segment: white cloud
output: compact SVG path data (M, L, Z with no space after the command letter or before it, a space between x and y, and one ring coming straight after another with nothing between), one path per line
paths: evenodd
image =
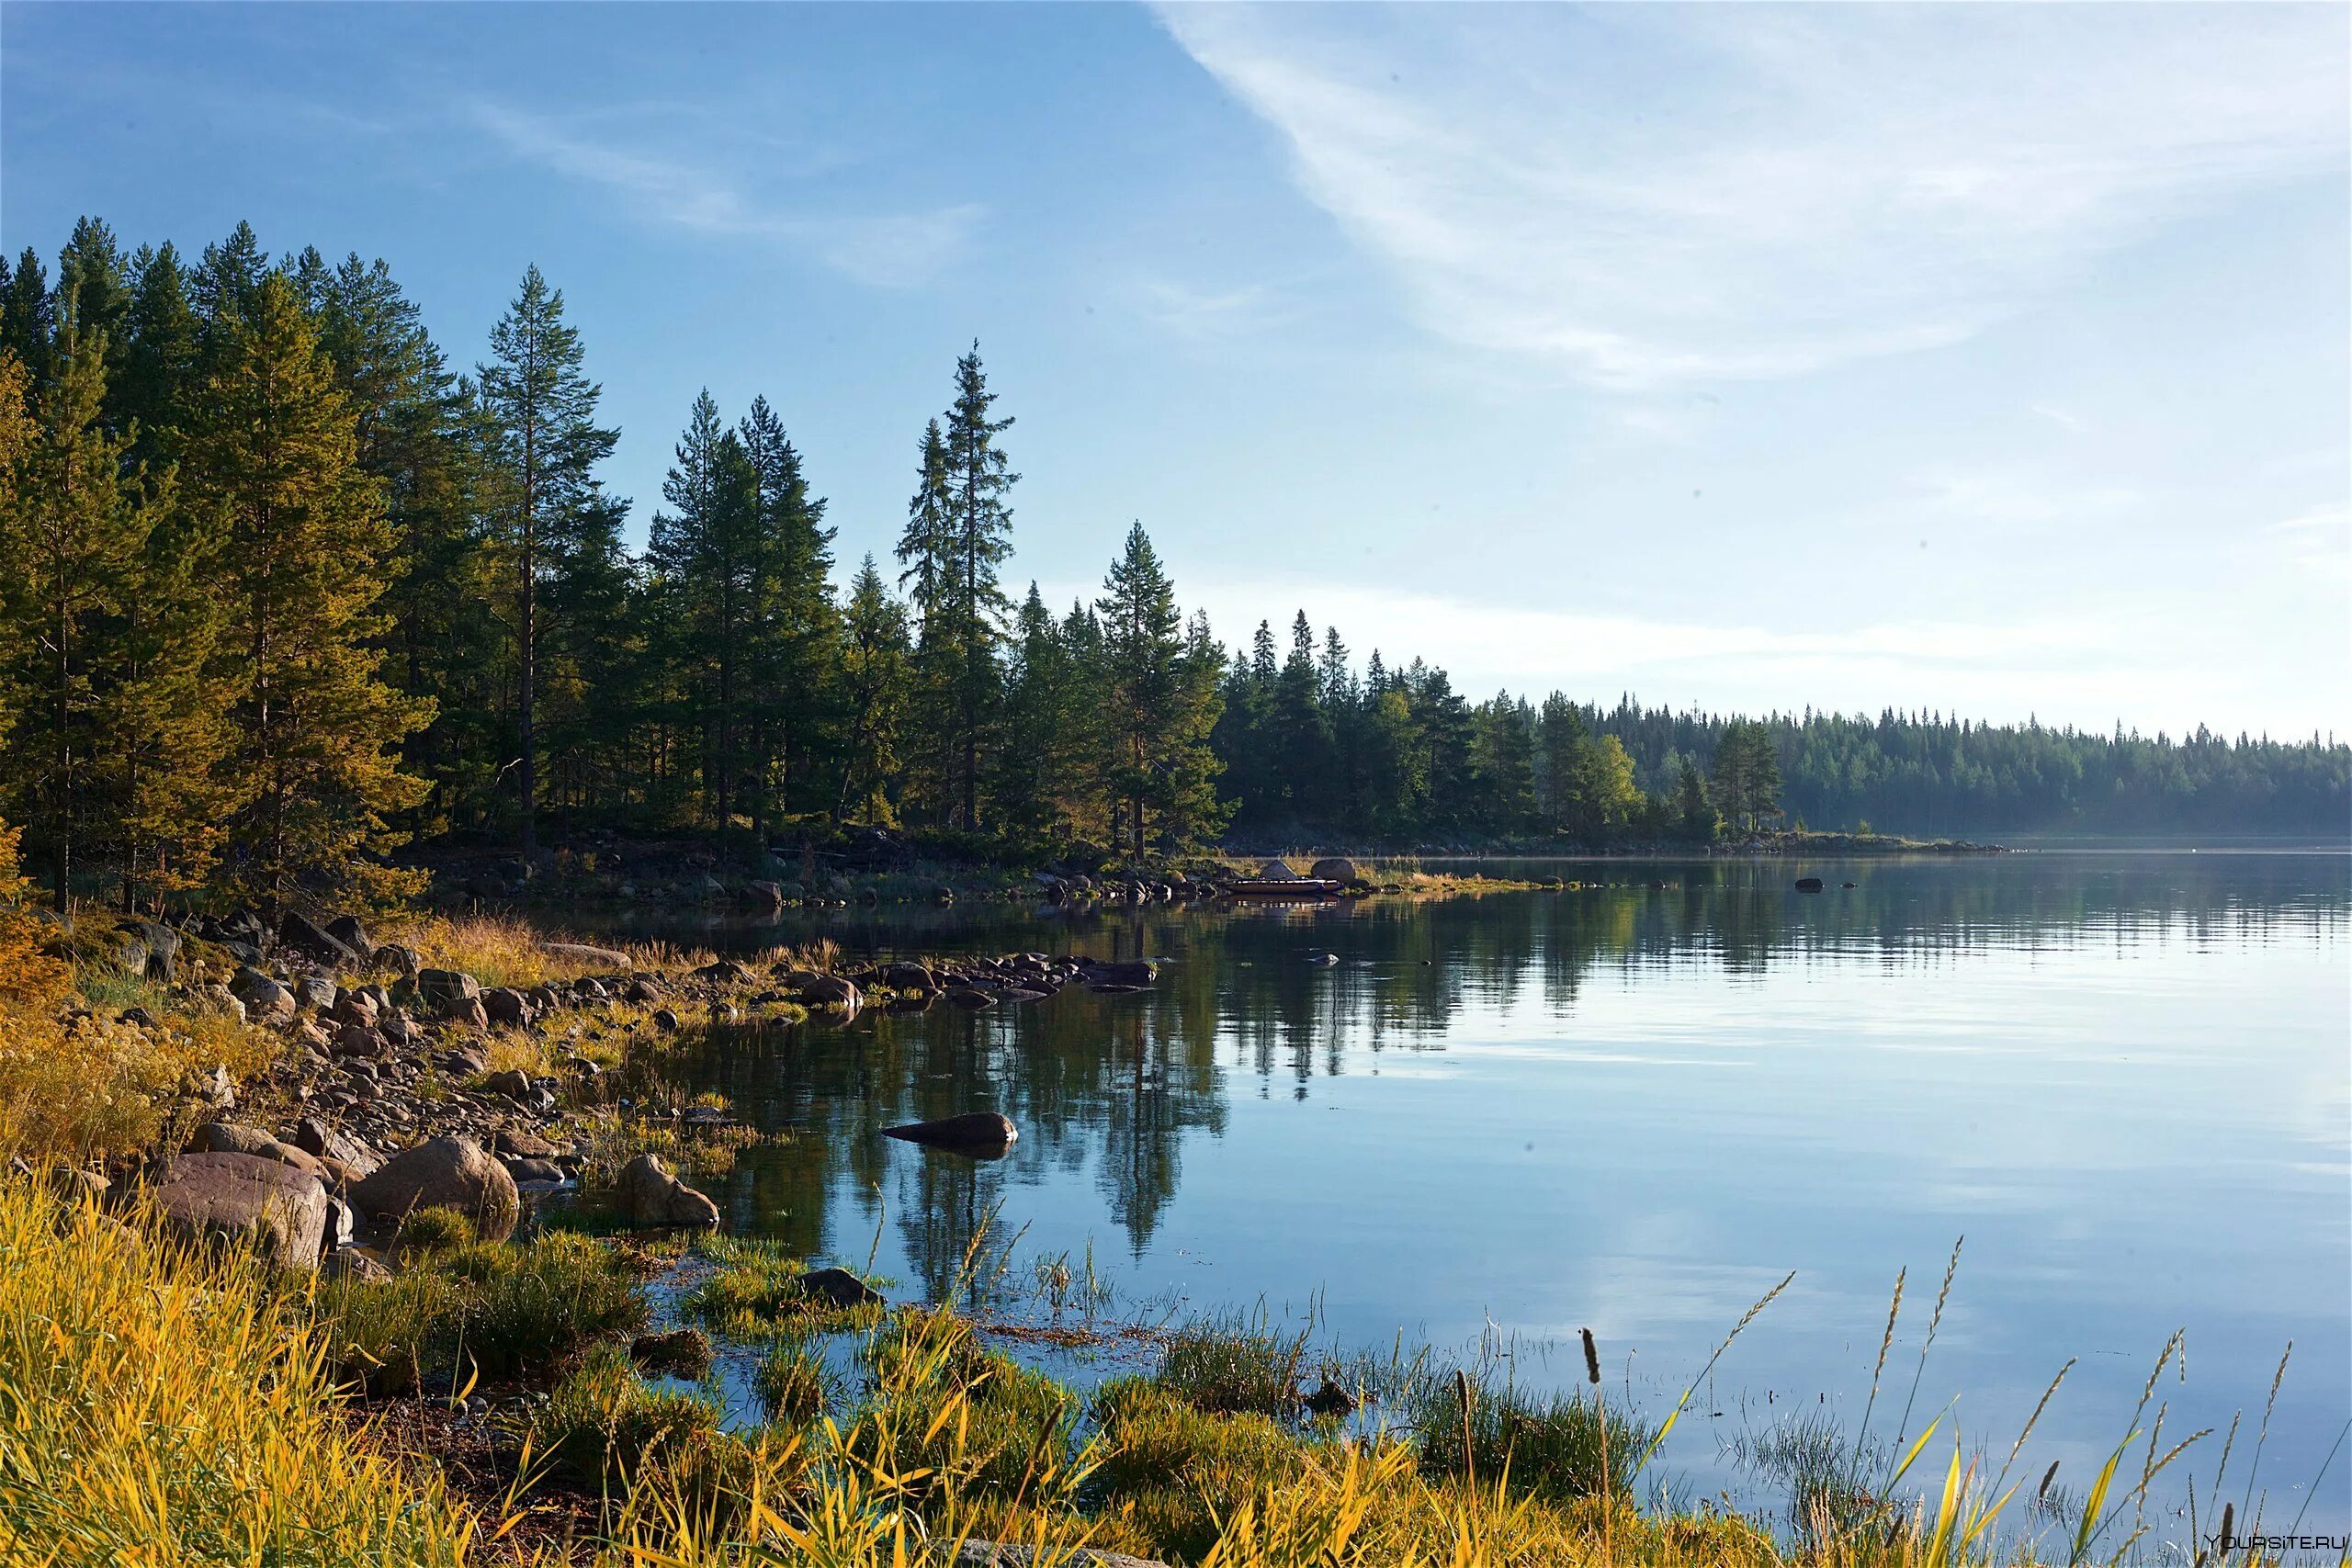
M889 214L819 214L760 204L723 175L705 167L591 139L551 119L482 100L470 106L473 118L514 153L565 175L617 191L653 220L702 234L768 239L811 255L822 264L860 281L881 286L909 286L930 279L961 257L982 211L977 205L958 204L919 212Z
M2324 6L1553 7L1258 7L1219 5L1163 7L1166 28L1219 82L1283 136L1302 189L1397 274L1420 321L1457 344L1548 364L1583 380L1617 387L1799 374L1826 365L1953 344L2026 307L2102 255L2182 217L2273 182L2341 171L2346 154L2346 15Z
M1137 314L1175 336L1198 342L1222 342L1267 331L1286 314L1273 286L1260 281L1225 289L1205 288L1161 276L1147 275L1135 277L1125 290Z

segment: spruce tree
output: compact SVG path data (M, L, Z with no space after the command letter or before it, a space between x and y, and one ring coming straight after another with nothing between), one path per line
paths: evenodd
M992 792L1002 826L1033 837L1071 818L1066 802L1080 781L1081 761L1071 747L1070 706L1079 694L1076 675L1055 619L1033 581L1016 615L1006 660L1001 739Z
M919 453L918 481L895 555L902 566L899 582L908 592L917 622L911 672L911 718L917 739L910 782L914 795L939 822L951 819L955 796L957 652L953 585L955 551L950 515L948 448L938 419L928 423Z
M242 804L231 824L232 881L273 914L307 885L322 884L380 895L401 880L360 858L400 841L387 818L414 804L424 786L398 768L400 741L432 716L430 699L403 697L379 679L376 640L386 628L377 606L393 543L379 484L358 468L352 412L289 281L272 272L254 288L248 306L232 321L206 389L204 423L190 456L194 480L226 528L216 582L227 604L222 646L240 734L228 781Z
M0 349L11 355L25 371L25 395L28 400L49 376L55 327L52 299L42 257L28 245L12 270L0 262Z
M998 693L999 673L995 656L1007 604L1000 589L997 568L1009 553L1012 513L1005 499L1018 479L997 438L1015 422L1011 416L996 418L976 342L956 365L955 399L948 409L945 431L949 587L947 608L955 683L952 707L958 787L956 825L970 830L980 826L979 781L984 736Z
M1102 710L1114 761L1107 780L1121 807L1118 816L1128 846L1138 859L1149 853L1153 826L1170 849L1186 847L1177 829L1199 833L1216 815L1204 797L1217 769L1208 743L1218 713L1216 677L1223 660L1203 624L1192 640L1184 637L1171 583L1139 521L1131 526L1122 554L1112 565L1096 607L1103 633Z
M606 567L615 518L594 471L616 444L617 433L594 423L602 388L585 378L580 334L564 321L564 299L534 265L527 269L514 302L491 333L492 359L477 370L491 450L484 496L493 593L516 658L514 745L521 847L527 863L536 854L539 789L538 682L546 642L564 623L548 613L574 572Z
M737 432L756 479L757 522L751 585L750 634L754 821L794 808L797 784L803 774L813 774L838 696L834 676L840 657L840 619L831 589L832 528L824 525L827 501L811 493L801 457L764 397L756 397Z
M910 649L904 607L890 594L870 553L853 581L842 615L842 680L845 729L839 784L834 808L836 822L854 815L876 825L888 825L893 818L888 787L898 773L898 744L908 691Z
M104 334L81 331L74 294L59 300L53 338L44 356L52 373L35 394L33 438L21 461L15 502L6 518L0 592L30 635L21 682L28 698L15 738L16 780L25 794L23 818L48 862L53 908L70 917L72 880L85 833L104 836L108 827L98 795L99 772L106 751L104 682L124 608L137 603L141 558L165 502L141 468L126 467L127 439L107 434L103 425L106 344Z

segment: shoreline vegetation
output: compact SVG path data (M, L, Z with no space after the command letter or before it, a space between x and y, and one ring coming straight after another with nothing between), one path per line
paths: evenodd
M0 1195L0 1558L46 1562L591 1563L641 1568L742 1563L1421 1568L1634 1562L1676 1568L2116 1562L2181 1528L2277 1529L2257 1483L2267 1407L2211 1470L2211 1434L2167 1434L2158 1388L2180 1345L2167 1343L2103 1469L2038 1468L2029 1438L1960 1438L1945 1408L1872 1426L1905 1301L1899 1280L1864 1420L1853 1433L1798 1419L1749 1435L1754 1472L1782 1497L1750 1513L1677 1496L1656 1454L1716 1364L1696 1369L1680 1404L1646 1409L1620 1389L1618 1348L1587 1342L1588 1382L1561 1392L1517 1386L1502 1360L1360 1355L1257 1317L1152 1323L1120 1316L1068 1254L1021 1269L977 1241L945 1303L891 1300L855 1259L807 1259L717 1231L719 1211L691 1184L724 1171L752 1134L715 1097L681 1104L660 1090L662 1057L715 1033L838 1024L863 1008L1051 1006L1056 989L1148 990L1152 964L1003 958L852 963L826 943L731 959L657 943L611 949L551 941L517 919L408 916L371 947L356 919L264 931L222 916L179 935L139 921L99 941L86 918L66 956L15 883L0 889L0 1121L13 1162ZM1098 1387L1064 1382L1022 1359L1037 1344L1110 1357ZM751 1368L752 1417L731 1420L713 1357ZM989 1157L917 1127L928 1158ZM1925 1330L1923 1366L1959 1266L1956 1250ZM2259 1549L2208 1552L2212 1563L2276 1560ZM2168 1483L2195 1454L2195 1502ZM1772 1295L1725 1331L1724 1359Z

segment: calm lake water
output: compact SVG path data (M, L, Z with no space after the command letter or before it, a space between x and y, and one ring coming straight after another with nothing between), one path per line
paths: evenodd
M691 934L729 951L827 934L853 953L1069 952L1167 961L1153 992L1118 998L1083 993L977 1014L951 1009L786 1032L768 1046L715 1048L684 1070L758 1125L799 1135L750 1151L716 1193L735 1228L785 1236L809 1256L879 1268L905 1296L944 1292L979 1221L1023 1234L1016 1256L1087 1249L1127 1301L1319 1315L1318 1337L1353 1346L1515 1344L1522 1381L1580 1382L1577 1328L1599 1336L1612 1389L1659 1419L1743 1312L1786 1273L1796 1279L1724 1356L1660 1460L1689 1493L1755 1495L1740 1444L1794 1415L1859 1424L1898 1267L1910 1280L1874 1430L1885 1435L1908 1390L1948 1253L1966 1241L1910 1427L1939 1409L1997 1462L2060 1364L2079 1358L2021 1462L2081 1490L2119 1439L2167 1336L2187 1331L2186 1377L2165 1371L2164 1444L2246 1411L2227 1491L2236 1497L2273 1370L2294 1342L2261 1468L2269 1525L2342 1530L2352 1517L2346 1453L2312 1485L2352 1416L2352 859L2337 853L2064 853L1953 861L1541 863L1541 874L1631 886L1311 909L1170 910L855 909ZM980 1165L882 1138L883 1126L978 1108L1002 1110L1022 1132L1010 1158ZM2173 1473L2208 1486L2222 1438L2217 1429Z

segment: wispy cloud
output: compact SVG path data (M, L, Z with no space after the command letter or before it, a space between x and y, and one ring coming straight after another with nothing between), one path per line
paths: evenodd
M1227 342L1239 335L1265 332L1288 314L1279 290L1266 282L1255 282L1228 288L1207 288L1159 275L1144 275L1132 279L1125 290L1137 314L1173 336L1195 342Z
M2260 532L2284 555L2290 567L2301 572L2335 580L2338 586L2352 575L2352 506L2341 502L2325 504L2265 526Z
M2346 16L2335 7L1416 7L1372 14L1351 7L1166 6L1167 29L1231 92L1283 136L1302 189L1396 273L1422 322L1463 346L1544 361L1581 379L1618 387L1800 374L1826 365L1954 344L2028 306L2105 253L2246 189L2345 165Z
M956 204L909 213L817 213L758 200L725 175L709 167L590 136L571 124L485 100L468 105L471 118L513 153L563 175L614 190L655 221L707 235L763 239L795 249L851 277L879 287L922 284L952 265L965 254L983 210L975 204Z

